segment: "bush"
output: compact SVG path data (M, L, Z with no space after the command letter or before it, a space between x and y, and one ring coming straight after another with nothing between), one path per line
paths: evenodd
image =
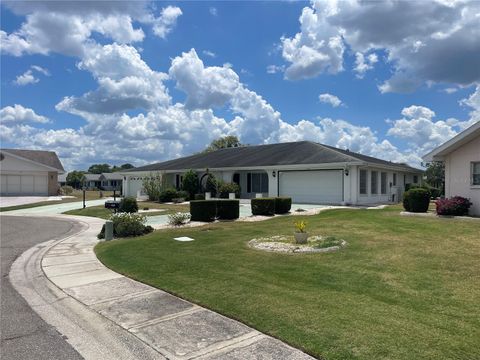
M189 200L189 193L185 191L181 190L177 192L177 197L183 199L184 201Z
M176 226L180 226L186 224L189 220L190 222L191 215L188 213L177 212L169 215L168 216L168 223L171 225Z
M217 180L213 174L208 174L207 177L205 184L205 192L210 192L212 197L216 197L217 193L217 188L219 184Z
M110 219L113 223L113 233L114 237L127 237L144 235L153 231L153 227L145 225L146 221L146 217L143 215L131 213L117 213L112 215ZM100 239L105 237L105 225L103 225L101 232L96 236Z
M190 208L191 220L194 221L211 222L215 220L217 216L217 200L196 200L190 202Z
M148 196L150 201L158 201L162 191L166 186L166 177L162 174L158 174L150 173L149 176L144 177L142 184L143 188L145 192Z
M238 184L234 183L223 183L218 186L218 190L219 194L217 194L220 198L224 198L228 199L229 197L229 193L235 193L235 197L240 197L240 188Z
M133 197L124 197L120 202L118 211L121 213L134 213L138 212L138 205L136 199Z
M192 170L188 170L183 176L182 186L182 190L186 191L189 195L189 198L194 198L195 193L197 193L199 188L199 181L198 176L196 172Z
M275 198L253 198L255 199L251 199L251 204L252 214L255 215L260 215L273 216L275 213Z
M195 200L205 200L205 195L203 194L195 194L194 199Z
M239 200L217 200L217 209L216 214L218 219L225 220L231 220L238 219L240 213L239 208L240 204Z
M73 187L67 185L60 187L60 191L62 195L71 195L73 192Z
M276 197L275 200L275 214L283 214L288 213L291 209L292 199L289 197Z
M435 202L437 215L444 215L461 216L468 215L468 210L472 204L469 199L464 198L459 196L457 196L447 199L440 199Z
M403 200L403 205L406 211L413 212L427 212L429 206L430 200L430 194L428 190L421 188L412 188L405 192Z
M159 200L161 202L172 202L173 199L178 197L178 193L176 189L172 188L167 188L169 189L166 189L160 193Z

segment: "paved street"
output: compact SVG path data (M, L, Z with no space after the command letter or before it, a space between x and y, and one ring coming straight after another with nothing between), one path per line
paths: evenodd
M21 296L13 289L7 276L12 263L23 252L36 244L55 238L61 237L65 234L75 231L72 224L66 221L42 218L15 217L0 215L1 257L1 351L0 356L1 360L42 359L81 359L80 355L70 346L54 328L46 323L32 310Z

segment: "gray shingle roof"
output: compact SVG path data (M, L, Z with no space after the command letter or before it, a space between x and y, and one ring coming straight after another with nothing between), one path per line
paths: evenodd
M32 150L14 149L0 149L2 151L42 164L60 170L58 171L64 172L64 169L56 153L51 151Z
M88 181L100 181L100 178L101 174L84 174L85 180Z
M317 143L306 141L294 142L241 147L221 149L213 152L197 154L190 156L127 170L127 172L134 171L182 170L189 169L224 168L254 167L263 166L296 165L300 164L311 165L313 164L367 162L373 164L393 166L403 168L407 171L421 171L405 164L393 163L385 160L379 159Z
M119 173L102 173L101 176L102 180L123 180L123 175L122 175Z

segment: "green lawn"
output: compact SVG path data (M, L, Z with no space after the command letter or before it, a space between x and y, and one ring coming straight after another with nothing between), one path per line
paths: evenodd
M66 198L62 200L56 201L46 201L28 204L6 207L0 208L0 212L38 207L40 206L60 204L64 203L75 202L83 201L83 192L80 190L74 190L70 196L75 196L72 198ZM86 200L96 200L100 199L100 191L88 190L85 195ZM113 196L113 192L103 191L103 196L104 198Z
M391 207L384 210L333 210L305 218L310 234L333 235L348 241L348 246L339 252L320 254L276 254L249 249L246 244L252 238L280 234L292 234L293 217L281 217L257 223L225 222L203 227L156 231L143 237L97 244L96 252L101 261L109 267L128 276L173 293L241 321L320 358L333 359L480 359L480 222L399 216L400 207ZM196 241L184 243L172 240L173 236L192 236Z
M148 201L143 202L138 202L138 208L141 209L148 208L152 210L155 209L163 210L163 211L143 213L147 216L162 215L167 215L176 212L189 212L189 205L173 204L164 204ZM82 209L77 209L64 212L64 214L97 217L107 219L112 215L112 211L108 209L105 209L104 205L89 207Z

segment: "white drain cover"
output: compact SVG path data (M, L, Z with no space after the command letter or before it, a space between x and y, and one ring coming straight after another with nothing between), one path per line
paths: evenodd
M174 240L183 242L194 241L194 239L189 237L176 237L178 238L174 238Z

